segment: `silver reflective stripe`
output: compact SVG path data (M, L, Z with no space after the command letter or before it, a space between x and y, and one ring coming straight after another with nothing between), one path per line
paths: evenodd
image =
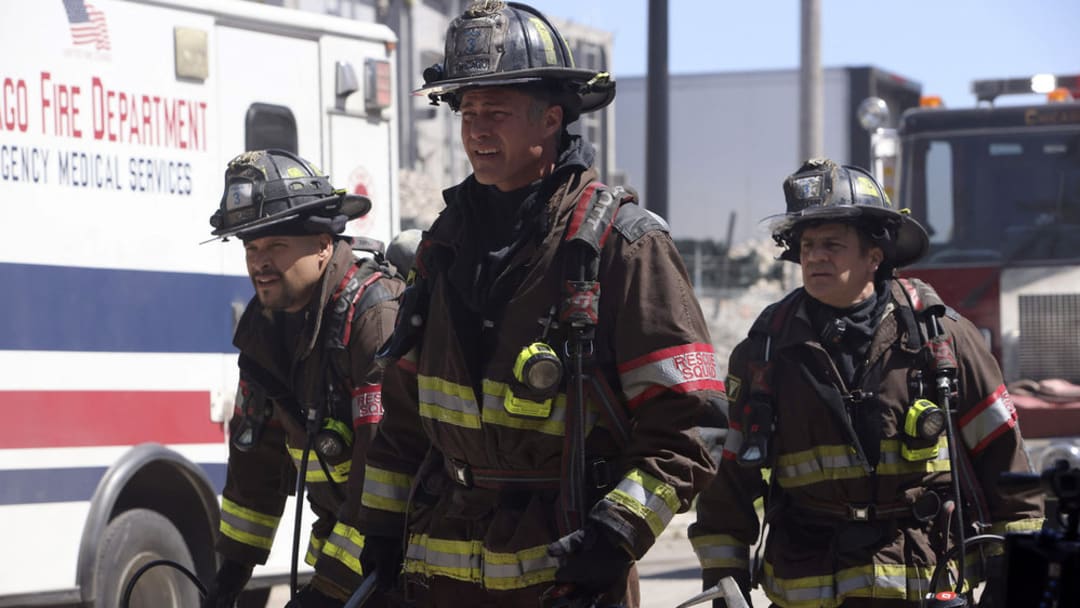
M272 539L276 531L276 526L264 525L239 516L226 510L221 510L221 522L230 526L235 529L245 533L264 538Z
M516 580L527 574L558 568L559 563L556 558L548 556L545 551L544 555L539 554L531 558L523 557L513 562L501 563L485 560L483 567L485 579L493 579Z
M361 502L363 506L378 509L399 513L404 513L407 509L407 504L413 479L410 475L390 471L370 465L366 465Z
M414 572L425 572L429 574L439 574L460 580L478 582L481 574L482 561L479 553L456 553L437 550L430 546L442 544L437 541L433 542L426 537L419 539L414 536L410 541L406 553L406 570ZM453 541L447 541L448 548L459 545L467 545L468 543Z
M838 577L837 584L837 590L840 595L849 595L858 590L865 589L875 589L879 596L881 590L893 590L896 596L901 598L906 596L908 583L906 574L892 575L860 573L850 577Z
M684 393L701 389L719 390L720 382L717 371L721 366L710 344L688 344L680 346L663 349L618 366L621 384L628 401L633 402L650 389L657 386L677 390Z
M680 501L673 487L638 469L632 469L607 496L607 499L622 505L646 522L654 536L658 536L672 519Z
M470 415L474 415L479 411L474 400L467 399L457 395L453 395L441 392L436 389L420 389L418 393L420 402L428 403L455 412Z
M384 483L378 481L365 478L363 488L363 493L373 495L397 501L407 501L410 493L410 488Z
M431 376L418 376L418 387L419 411L422 417L433 419L445 423L479 430L481 424L479 407L475 400L472 388Z
M703 568L740 567L746 567L749 563L749 547L729 535L715 534L691 538L691 544Z
M334 530L328 538L326 542L335 546L343 549L352 555L356 555L358 556L363 548L363 543L356 542L352 539L337 532L338 526L335 526Z
M964 442L971 451L976 453L982 450L988 442L1014 425L1015 415L1007 390L1002 386L960 419L960 429Z
M792 464L775 467L779 477L796 478L809 476L827 471L857 468L861 470L861 465L856 454L823 454L817 453L813 458Z
M481 541L434 539L424 535L412 535L406 552L405 571L430 576L442 576L481 585L487 589L498 590L520 589L554 580L554 573L559 564L558 560L549 556L546 545L523 548L514 552L498 553L483 548Z

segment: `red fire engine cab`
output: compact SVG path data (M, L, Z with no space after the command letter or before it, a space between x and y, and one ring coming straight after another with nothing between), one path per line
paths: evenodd
M1041 75L1033 78L977 81L972 85L979 104L970 109L945 109L938 104L906 111L899 120L894 139L884 148L896 156L875 165L896 171L884 176L885 183L896 183L896 206L909 209L930 233L931 247L927 257L906 273L930 281L948 304L972 321L981 331L1000 362L1016 404L1033 465L1040 471L1062 457L1080 467L1080 101L1080 75L1059 76ZM1003 106L993 104L1000 95L1049 93L1046 103Z

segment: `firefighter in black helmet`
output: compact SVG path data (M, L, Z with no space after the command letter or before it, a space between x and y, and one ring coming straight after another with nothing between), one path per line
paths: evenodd
M413 282L403 300L401 319L386 355L397 363L387 369L383 395L387 413L369 455L360 530L367 535L361 563L376 570L381 588L399 587L420 606L538 606L542 600L636 606L639 601L634 563L712 475L713 464L692 427L706 400L721 390L708 332L680 259L662 221L637 205L629 192L599 184L591 145L565 128L583 112L596 111L611 102L616 91L609 74L575 67L565 41L546 17L526 4L474 1L448 28L444 63L426 70L422 93L460 114L462 144L474 170L470 178L444 192L446 207L420 243Z
M999 533L1040 529L1043 504L1036 491L998 486L999 472L1029 470L1016 418L1001 372L978 329L944 305L928 283L897 277L894 270L914 263L928 251L928 234L906 211L896 209L873 177L862 169L816 158L805 163L782 183L788 212L771 218L774 240L784 248L779 258L800 264L804 285L761 313L746 338L732 351L726 383L731 421L717 478L699 497L697 520L689 531L708 588L725 576L733 576L748 595L752 580L761 585L774 606L917 607L924 601L935 564L956 544L962 525L970 538L978 530ZM753 501L764 495L767 532L758 571L751 572L750 546L758 541L760 527ZM955 432L951 442L960 461L952 462L945 411L954 412ZM967 475L965 484L952 484L952 474ZM772 469L768 485L763 481L762 467ZM936 591L951 591L944 579Z
M376 250L359 259L353 252L353 240L341 234L349 221L369 212L371 200L334 189L327 178L304 159L280 149L242 153L227 165L223 197L210 220L214 236L241 240L255 294L236 327L234 343L239 350L240 383L234 414L229 423L230 452L217 546L222 560L203 607L231 607L249 579L254 565L266 562L286 501L299 478L298 500L305 490L318 520L313 524L304 561L316 569L312 580L288 603L291 608L341 607L362 578L357 557L364 538L355 529L365 454L382 413L380 401L381 373L373 356L392 330L403 282Z

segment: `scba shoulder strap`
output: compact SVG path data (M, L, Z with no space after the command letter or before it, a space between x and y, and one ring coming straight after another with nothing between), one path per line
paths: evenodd
M929 284L914 278L898 278L899 282L919 323L920 352L927 352L927 363L931 370L935 385L939 388L937 398L945 407L957 391L958 360L952 345L952 340L941 321L943 315L955 320L960 317L955 310L945 304ZM959 479L959 492L975 513L970 514L972 524L979 530L988 527L991 520L988 501L981 487L977 482L971 457L955 433L949 433L950 460L955 463L954 478Z
M564 247L568 248L558 320L560 324L570 329L567 352L578 354L583 369L589 368L595 331L599 318L599 303L601 288L598 278L600 255L612 231L616 232L632 243L651 231L668 231L666 223L659 217L638 205L636 193L623 187L610 188L600 182L593 182L582 191L563 237ZM616 441L629 442L629 420L623 407L601 374L584 372L583 379L588 385L588 391L601 405L606 418L616 435ZM572 370L578 363L571 354L569 363Z
M623 187L610 188L599 182L593 182L582 191L563 238L570 251L564 286L563 300L560 310L560 321L595 326L599 293L598 279L600 254L612 230L616 230L625 239L632 243L653 230L669 231L665 221L638 205L636 193Z
M568 407L564 433L560 500L562 504L559 526L564 533L579 527L587 510L586 461L584 426L586 394L590 395L599 406L614 435L615 442L626 446L630 437L630 422L627 412L601 374L593 366L595 328L599 321L599 301L601 293L599 278L600 255L612 230L616 228L625 239L634 240L654 229L664 229L662 220L637 206L633 193L621 188L609 188L599 182L593 182L584 189L575 206L563 238L566 254L558 322L569 331L565 347L566 363L571 374L568 389Z
M351 338L353 325L365 312L384 302L395 299L395 295L380 279L398 278L393 268L378 249L371 259L361 259L356 261L343 278L331 299L330 308L324 321L325 340L324 347L338 377L351 389L348 372L345 366L348 345Z

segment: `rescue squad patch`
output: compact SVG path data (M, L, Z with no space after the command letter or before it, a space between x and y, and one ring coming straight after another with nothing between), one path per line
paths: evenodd
M729 403L732 403L738 400L740 394L741 384L741 380L735 375L730 374L726 376L725 384L726 392Z
M354 389L352 397L352 408L354 428L364 425L377 423L382 419L384 411L381 401L381 384L371 386L362 386Z
M688 353L677 354L672 357L672 364L680 373L684 382L715 379L717 375L715 356L712 352L686 352Z

